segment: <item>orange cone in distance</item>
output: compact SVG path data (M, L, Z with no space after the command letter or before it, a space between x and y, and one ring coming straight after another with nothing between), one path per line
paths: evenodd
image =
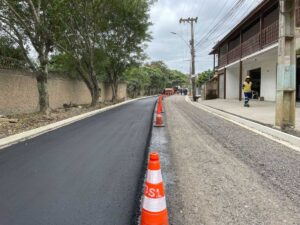
M164 113L163 108L163 99L162 101L163 97L162 94L160 97L159 95L158 104L159 108L160 106L159 111L160 113Z
M168 218L168 213L167 209L163 183L161 172L159 157L159 154L154 152L150 154L150 160L149 158L147 177L145 185L143 204L142 206L141 225L169 225Z
M157 112L155 113L159 114L162 113L162 105L160 101L158 99L157 106Z
M161 114L159 113L160 114L156 114L156 120L154 126L155 127L164 127L165 126L163 122L163 118Z

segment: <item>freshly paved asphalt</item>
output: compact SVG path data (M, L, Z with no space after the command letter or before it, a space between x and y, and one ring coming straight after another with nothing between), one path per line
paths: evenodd
M114 109L21 143L0 151L0 225L107 225L131 225L138 201L139 184L141 179L146 148L148 141L155 102L156 98L150 98L131 103Z

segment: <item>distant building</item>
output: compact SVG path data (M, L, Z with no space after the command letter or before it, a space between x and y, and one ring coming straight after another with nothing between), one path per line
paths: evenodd
M257 96L261 96L268 101L276 101L276 86L277 68L278 50L279 28L279 0L264 0L220 41L214 46L211 54L214 55L216 63L215 67L218 75L219 84L218 87L218 97L230 99L242 99L242 83L247 75L251 76L253 83L253 90ZM300 99L300 59L297 57L297 67L296 84L297 90L296 94L298 102ZM300 27L300 1L297 1L296 18L296 24Z

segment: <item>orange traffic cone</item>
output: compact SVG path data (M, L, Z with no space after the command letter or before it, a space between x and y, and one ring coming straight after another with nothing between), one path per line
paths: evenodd
M156 116L156 120L154 126L155 127L164 127L165 126L163 122L163 118L161 114L159 113L157 113Z
M163 183L160 166L159 155L158 153L151 153L150 156L148 167L147 177L145 185L143 204L142 206L141 225L169 225L168 218L168 213L167 209Z
M161 113L164 113L163 101L161 101Z
M163 108L163 100L161 99L163 99L162 95L160 96L159 97L157 107L158 110L156 111L159 113L164 113Z
M162 104L159 100L157 103L157 114L163 113L162 112Z

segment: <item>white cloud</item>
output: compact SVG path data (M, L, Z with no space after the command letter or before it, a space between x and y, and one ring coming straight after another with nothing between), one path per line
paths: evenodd
M180 70L189 74L190 66L190 54L189 49L185 42L189 42L190 38L190 24L179 24L179 19L189 17L199 17L198 22L195 26L196 42L200 40L213 26L216 22L220 20L223 16L233 5L237 0L159 0L152 8L150 13L152 22L153 24L150 29L153 39L146 51L151 60L164 60L170 68ZM218 39L216 38L209 40L204 40L196 49L196 71L200 72L213 67L213 57L208 55L213 45ZM223 24L221 36L229 32L233 25L244 17L247 12L261 1L259 0L244 0L245 4L239 9L234 17L229 21ZM171 34L170 32L176 32L178 35Z

